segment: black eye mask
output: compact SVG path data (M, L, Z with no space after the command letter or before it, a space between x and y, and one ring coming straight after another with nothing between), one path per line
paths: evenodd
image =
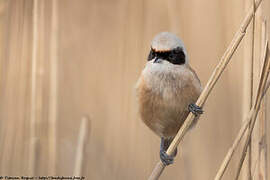
M176 65L180 65L185 63L185 55L182 49L178 47L179 48L176 48L170 51L160 52L155 52L151 47L151 50L148 57L148 61L149 61L155 58L159 58L167 61L171 63Z

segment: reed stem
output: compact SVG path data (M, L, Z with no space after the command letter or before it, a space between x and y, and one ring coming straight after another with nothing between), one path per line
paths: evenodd
M251 21L254 16L254 11L253 7L251 7L243 21L239 29L235 35L232 41L222 57L219 63L214 70L203 91L198 99L196 103L199 106L203 107L203 106L216 83L219 78L226 67L243 38L245 34L247 28ZM189 115L180 129L166 152L170 156L174 151L188 130L193 121L195 117L192 113L189 113ZM161 161L159 161L153 171L149 178L149 180L154 180L159 178L165 168ZM257 0L255 3L255 12L261 3L263 1L262 0Z

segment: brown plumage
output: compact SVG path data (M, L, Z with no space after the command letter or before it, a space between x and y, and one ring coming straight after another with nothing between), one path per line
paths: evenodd
M184 122L189 112L189 105L195 103L202 90L200 82L196 74L189 65L186 51L181 40L171 33L164 32L157 35L153 40L151 50L149 54L148 61L137 83L136 87L139 105L139 111L141 118L146 125L159 136L162 138L160 155L162 162L166 165L173 163L173 157L166 155L165 151L170 143L171 139L175 136L177 132Z
M169 138L174 137L186 118L189 112L188 105L192 103L195 103L201 92L200 82L197 76L193 70L187 65L182 65L174 67L170 67L165 71L156 70L152 66L150 61L146 68L143 72L137 84L137 93L139 101L139 112L144 123L160 137Z

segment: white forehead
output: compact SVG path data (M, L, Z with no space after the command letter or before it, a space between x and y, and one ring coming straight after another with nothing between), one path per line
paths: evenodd
M182 41L175 35L171 33L167 32L162 32L155 36L152 42L152 48L157 51L168 51L173 49L177 47L179 47L183 49L185 51L184 45Z

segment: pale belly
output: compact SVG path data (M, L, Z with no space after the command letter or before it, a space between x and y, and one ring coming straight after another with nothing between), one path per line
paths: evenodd
M174 137L181 126L184 122L189 112L188 109L188 104L195 103L200 94L202 89L198 78L194 71L187 65L176 66L171 64L165 61L161 64L148 62L140 77L139 81L137 83L137 94L139 102L139 110L141 118L146 125L159 136L167 138Z
M188 105L195 102L197 99L199 94L192 93L195 87L190 87L190 85L183 85L180 87L176 87L176 84L180 81L172 82L168 83L164 86L160 87L158 93L155 88L148 87L144 84L144 80L142 80L140 88L138 95L139 97L139 109L141 117L143 121L151 130L155 132L158 136L167 138L174 137L181 126L184 122L189 112L188 109Z

